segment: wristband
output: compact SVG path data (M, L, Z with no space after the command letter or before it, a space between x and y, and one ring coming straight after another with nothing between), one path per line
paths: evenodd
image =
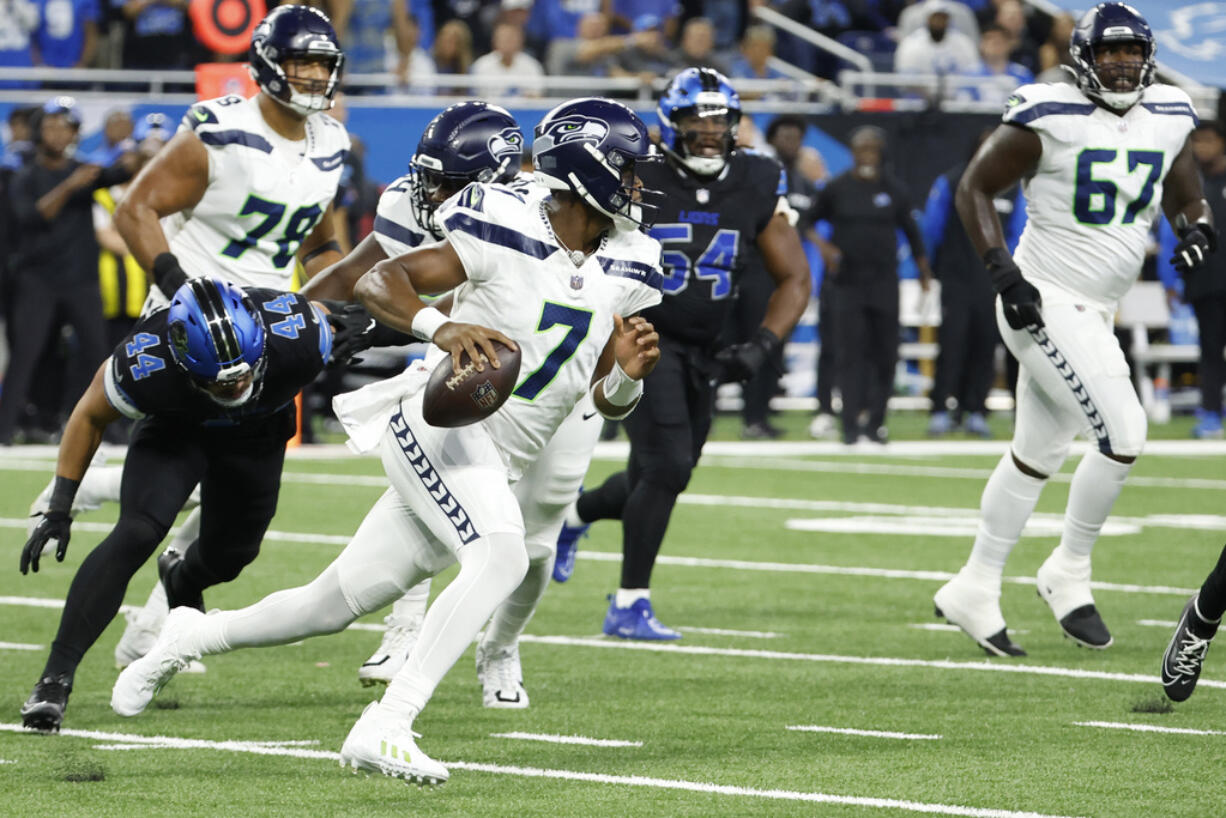
M48 503L48 512L55 512L70 513L80 481L57 475L54 480L53 490Z
M1021 271L1007 250L1000 248L992 248L984 253L982 260L990 275L995 292L1000 294L1010 287L1024 280Z
M449 322L449 318L436 308L430 307L424 307L415 314L411 324L412 334L423 340L432 341L435 334L442 325Z
M614 361L611 371L605 376L603 390L605 399L611 404L617 407L630 407L637 402L643 391L643 382L629 377L620 366L618 362Z
M168 299L173 299L174 295L181 286L186 283L188 278L174 254L168 252L164 252L155 257L151 270L155 284Z

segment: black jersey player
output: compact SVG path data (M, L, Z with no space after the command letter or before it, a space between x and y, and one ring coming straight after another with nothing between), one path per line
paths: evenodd
M176 292L170 305L145 317L102 365L69 419L59 451L51 503L21 553L21 572L38 571L42 548L55 540L57 559L62 561L70 538L72 498L107 425L124 415L139 419L125 458L119 519L107 537L85 558L72 583L48 662L21 714L27 728L58 731L78 664L118 611L129 580L159 545L197 482L202 487L201 537L179 559L158 559L170 605L186 604L203 608L202 589L233 579L253 559L276 508L286 442L295 430L294 396L321 371L331 352L332 332L321 308L298 295L257 288L240 288L219 279L193 278Z
M808 267L786 199L786 185L781 165L765 155L733 148L740 109L737 93L720 73L707 68L689 68L674 77L660 100L658 110L662 159L636 167L644 187L665 193L649 234L663 244L664 302L642 313L660 332L661 361L645 383L645 394L636 412L625 421L632 448L627 469L579 498L559 541L557 578L568 576L577 537L596 519L622 519L623 558L620 588L611 601L603 632L629 639L676 639L680 634L656 621L649 597L649 580L677 496L685 489L711 426L716 385L722 381L745 381L764 365L796 324L807 303L811 287ZM721 349L717 346L748 255L758 253L776 285L761 327L750 341Z

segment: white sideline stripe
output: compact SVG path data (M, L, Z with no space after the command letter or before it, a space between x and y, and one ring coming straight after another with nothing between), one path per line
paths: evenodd
M1169 628L1173 628L1177 626L1178 622L1173 620L1139 619L1136 624L1143 626Z
M677 629L683 632L716 635L746 637L751 638L772 639L787 635L781 633L750 630L737 630L714 628L710 628L687 626L679 626Z
M606 747L642 747L644 742L638 741L615 740L607 739L597 739L581 736L574 736L517 732L507 732L505 733L491 733L490 737L523 740L529 740L560 744L567 744Z
M0 765L11 764L16 764L17 762L16 760L0 759Z
M872 807L917 813L959 816L963 818L1068 818L1050 814L891 799L772 789L768 790L683 780L601 774L564 770L464 762L442 762L448 768L522 777L543 778L686 791L730 796ZM62 729L60 735L114 742L178 749L203 749L339 761L339 753L290 747L270 747L258 742L214 741L159 736L155 737L84 730ZM27 732L20 724L0 724L0 731Z
M938 740L944 737L938 734L915 734L899 732L870 730L813 725L791 725L784 729L791 731L842 734L857 736L907 740Z
M1144 724L1136 724L1089 721L1087 722L1074 722L1075 726L1094 727L1112 729L1120 729L1132 731L1189 735L1214 736L1226 736L1226 732L1213 730L1202 730L1187 728L1175 728Z
M977 662L945 660L926 660L891 657L871 657L712 647L706 646L666 644L601 638L558 636L542 636L523 634L520 642L551 645L646 651L661 653L716 656L845 664L966 671L980 671L1153 684L1161 684L1157 676L1089 670L1051 666L1016 664L1009 662L996 663L991 660ZM1226 689L1226 681L1200 679L1198 686Z
M45 646L37 644L5 642L0 642L0 650L14 650L37 651L43 650Z
M907 627L923 630L945 632L962 632L962 629L955 625L946 623L911 623ZM1011 629L1009 630L1015 635L1024 635L1030 632L1026 629Z

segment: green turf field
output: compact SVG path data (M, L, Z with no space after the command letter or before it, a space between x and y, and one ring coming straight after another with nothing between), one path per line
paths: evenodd
M1073 462L1046 488L1033 524L1008 565L1002 608L1026 659L989 659L963 634L935 628L930 597L969 552L980 491L997 456L885 451L711 456L676 509L653 584L660 620L687 631L679 644L643 645L599 636L607 595L617 584L619 527L595 525L570 582L550 588L520 650L532 706L526 711L483 710L470 650L450 673L417 723L423 750L451 767L451 781L434 791L341 771L334 755L371 693L357 684L356 669L378 643L379 633L356 629L294 645L206 658L207 674L178 676L143 716L122 720L108 708L122 618L111 626L80 668L61 736L20 734L18 710L41 669L72 574L114 517L114 508L80 517L65 564L46 559L41 574L22 577L17 570L27 505L50 475L51 462L11 449L0 455L0 776L0 816L486 815L491 816L1023 815L1215 818L1226 814L1220 780L1226 757L1226 647L1210 652L1202 687L1188 703L1166 709L1156 679L1160 657L1186 596L1210 568L1226 538L1226 456L1144 456L1095 554L1096 598L1117 644L1093 653L1066 642L1033 586L1034 572L1055 543ZM238 580L205 595L210 607L237 607L313 577L341 548L314 535L347 536L380 492L377 460L294 458L288 462L279 515L263 554ZM142 603L155 576L151 563L129 588L128 604ZM620 467L615 459L594 462L589 484ZM784 418L796 441L807 417ZM562 744L556 737L600 739L606 744ZM723 422L719 437L736 438L735 422ZM917 416L898 423L910 431L923 427Z

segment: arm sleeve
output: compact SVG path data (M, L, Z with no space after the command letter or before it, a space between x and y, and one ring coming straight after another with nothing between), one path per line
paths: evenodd
M1013 212L1006 230L1006 242L1008 250L1011 254L1015 251L1027 221L1026 206L1026 199L1021 186L1019 185L1015 196Z
M948 178L943 175L937 178L930 191L926 204L923 225L923 231L924 241L930 258L935 258L942 242L947 223L952 202L952 193Z
M1158 223L1158 254L1156 258L1156 273L1165 288L1183 292L1183 282L1181 277L1171 264L1170 260L1174 253L1174 249L1177 243L1177 238L1167 219L1163 216Z

